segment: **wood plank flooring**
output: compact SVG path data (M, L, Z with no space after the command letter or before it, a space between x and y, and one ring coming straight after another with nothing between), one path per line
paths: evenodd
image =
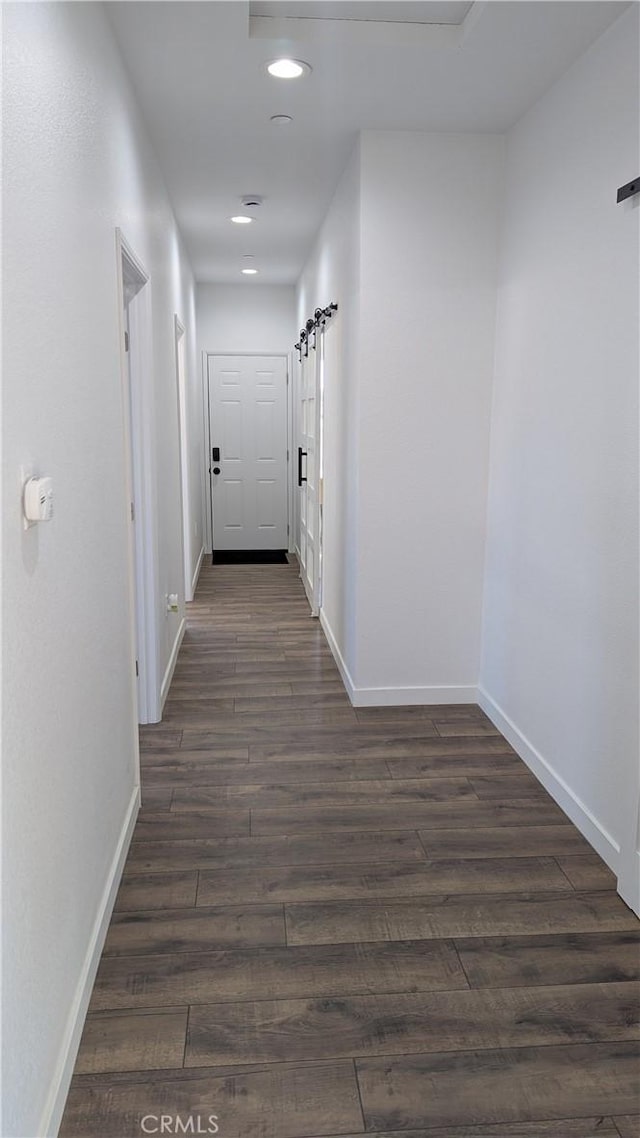
M142 729L143 803L105 944L60 1134L62 1138L138 1138L169 1115L174 1133L206 1133L210 1114L216 1116L220 1138L636 1138L640 1134L639 923L616 894L612 875L477 706L352 709L318 623L311 619L296 568L292 566L204 566L161 724Z

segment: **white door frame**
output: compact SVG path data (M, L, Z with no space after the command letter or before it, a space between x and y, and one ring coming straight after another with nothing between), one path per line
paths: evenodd
M323 443L323 385L322 381L324 332L321 328L316 331L315 347L310 347L304 357L310 360L313 356L313 372L315 421L314 426L314 456L315 460L314 481L315 492L313 501L314 517L311 529L314 535L313 540L314 574L313 581L309 581L301 557L301 520L299 504L300 497L296 477L295 550L301 569L300 573L310 605L312 617L319 616L322 605L322 494L323 490L321 478L323 467L322 447ZM301 417L300 413L301 399L302 365L299 361L296 371L296 390L294 396L293 420L295 425L294 451L296 458L302 438Z
M322 324L317 331L317 340L318 362L316 374L316 386L317 412L316 428L317 436L316 440L318 469L317 474L317 490L318 500L317 523L317 541L318 575L317 594L318 616L322 608L323 595L324 555L323 543L324 537L323 531L324 527L324 410L325 388L325 340L326 328Z
M210 468L211 464L209 399L208 382L208 357L213 354L203 350L201 360L202 408L203 429L202 438L203 442L202 465L202 492L203 518L203 542L205 553L211 554L213 549L211 526L212 515L210 498L211 488L211 481Z
M300 535L300 514L297 475L297 456L300 439L300 387L302 379L302 363L300 358L296 355L293 371L292 394L292 409L291 413L292 429L292 453L294 460L291 464L291 478L292 518L293 552L301 566Z
M298 362L296 354L292 351L287 358L287 443L288 477L287 481L288 491L288 554L295 554L296 550L295 546L297 529L297 501L296 478L296 464L292 459L294 455L294 446L296 435L295 412L295 397L294 390L296 386Z
M180 491L182 526L182 554L184 581L184 594L185 602L192 602L194 593L192 575L191 504L188 437L188 402L185 366L185 328L177 314L174 314L174 337L176 382L178 417L180 470Z
M124 503L128 524L129 602L131 637L131 669L138 723L159 722L161 714L158 668L159 654L157 620L158 604L155 453L154 424L150 277L143 265L119 228L116 232L116 270L117 274L125 470ZM128 332L128 351L125 342L125 332Z
M285 360L286 367L287 407L287 527L289 552L292 552L293 531L292 516L292 469L293 465L291 461L293 430L292 426L291 361L288 353L245 351L212 351L204 350L203 355L203 411L205 423L204 431L205 445L206 505L206 531L208 552L213 552L213 513L211 461L212 450L211 429L211 413L209 361L214 358L246 357L251 358L261 357Z

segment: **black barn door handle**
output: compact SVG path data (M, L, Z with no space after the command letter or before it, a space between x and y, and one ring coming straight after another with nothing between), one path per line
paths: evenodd
M298 447L298 487L302 486L302 483L307 481L306 475L303 478L302 471L302 460L303 456L307 458L307 452L303 451L301 447Z

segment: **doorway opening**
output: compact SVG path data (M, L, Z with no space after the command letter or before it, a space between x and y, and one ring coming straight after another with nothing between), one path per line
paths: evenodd
M180 478L184 588L185 602L193 601L194 587L192 571L193 559L193 552L191 532L191 504L188 438L188 415L185 364L185 328L176 313L174 320L175 355L178 411L180 464Z
M142 724L158 722L161 717L158 680L157 607L158 594L155 519L153 504L154 470L150 386L152 382L150 279L142 263L118 228L116 232L117 267L122 334L121 339L121 369L123 388L123 421L125 442L126 498L129 529L130 602L132 630L132 667L134 671L138 722Z

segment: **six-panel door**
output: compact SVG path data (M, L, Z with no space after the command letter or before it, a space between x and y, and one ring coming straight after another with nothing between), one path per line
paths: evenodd
M214 462L210 453L213 524L213 547L218 550L287 549L287 357L238 355L239 356L209 356L209 389L210 445L220 449L219 461Z

